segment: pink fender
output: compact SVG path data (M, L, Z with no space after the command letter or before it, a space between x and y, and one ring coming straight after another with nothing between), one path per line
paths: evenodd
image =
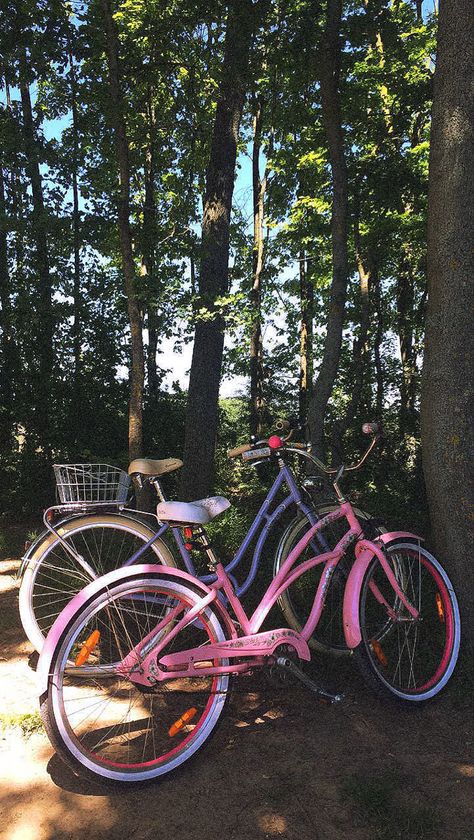
M137 574L145 574L151 572L159 572L166 579L175 579L180 582L188 582L202 590L202 594L206 595L211 591L209 587L187 572L175 568L152 564L137 564L132 566L115 570L91 582L71 600L57 618L50 630L46 639L40 655L36 672L37 680L37 693L40 698L47 691L50 668L56 646L60 638L72 616L101 590L105 584L111 585L119 581L135 578ZM222 619L231 638L235 638L237 634L235 627L221 602L216 598L212 604L219 612Z
M359 605L362 582L369 564L377 552L377 543L387 544L393 541L406 539L419 541L423 538L409 532L397 531L382 534L373 542L362 540L357 543L355 548L356 560L349 575L345 588L343 606L343 622L346 644L349 649L353 649L361 643L361 635L359 617Z

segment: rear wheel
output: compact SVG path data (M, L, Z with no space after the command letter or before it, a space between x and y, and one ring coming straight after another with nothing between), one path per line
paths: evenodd
M171 772L191 757L211 735L223 711L229 686L229 675L171 679L142 689L115 668L176 606L180 613L161 628L161 639L165 638L175 624L202 596L202 591L190 584L168 579L164 573L141 574L137 578L105 587L69 621L57 645L52 659L47 693L42 699L42 716L50 739L63 760L77 773L86 777L109 782L135 783L148 781ZM199 647L225 640L226 634L220 616L212 605L205 608L198 618L179 632L160 653L160 657L192 647ZM69 665L92 639L97 640L87 663L76 667L76 675ZM92 664L97 668L95 678L79 678L81 669Z
M336 655L348 655L349 651L345 642L342 617L342 606L345 586L353 561L353 553L349 547L346 555L341 559L332 577L326 594L324 608L319 622L309 642L310 647L317 651ZM290 627L299 632L307 621L321 576L324 571L324 563L313 567L294 582L282 595L278 602ZM278 547L274 567L274 575L276 575L290 553L311 526L306 516L299 516L290 523ZM332 550L348 529L347 520L341 519L329 524L322 533L329 549L324 549L314 538L298 559L296 566L325 550ZM335 504L327 504L314 509L315 516L319 519L340 508ZM354 508L354 512L361 524L371 521L368 514ZM378 532L383 532L384 528L377 528Z
M418 618L413 618L392 588L378 559L374 559L368 569L361 587L359 612L362 641L354 652L356 660L366 680L379 695L420 702L430 699L440 692L450 678L457 660L460 641L460 616L456 597L450 580L438 561L419 545L407 543L395 543L385 549L392 566L398 570L397 580L410 604L420 612ZM380 604L380 593L386 602Z
M85 562L86 568L80 565L55 535L50 533L36 548L29 561L23 576L19 596L20 614L25 633L36 650L41 651L45 638L56 618L69 601L94 578L120 567L153 536L153 531L142 522L118 514L98 514L71 519L59 527L58 533ZM176 563L171 553L162 540L158 539L137 560L140 564L153 563L175 567Z

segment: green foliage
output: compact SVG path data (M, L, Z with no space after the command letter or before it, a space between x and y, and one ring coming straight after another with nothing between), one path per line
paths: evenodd
M200 221L213 119L219 94L227 3L125 0L114 4L131 172L131 224L139 299L145 335L154 317L160 350L168 339L178 352L191 341L195 322L223 316L227 333L225 375L249 376L249 338L256 316L251 304L253 246L251 180L255 101L262 101L260 173L266 172L262 313L264 397L270 416L297 414L301 309L300 268L306 266L314 291L314 371L318 371L326 325L332 272L331 221L333 195L327 137L321 118L320 71L326 6L307 0L258 3L246 106L239 141L239 168L231 226L231 285L212 311L199 299ZM117 229L118 195L102 13L98 0L70 10L65 3L36 0L30 3L5 2L0 11L0 49L6 68L0 102L1 158L4 198L0 208L0 242L7 252L0 297L0 476L4 510L38 510L54 498L51 462L100 458L126 467L130 353L130 336ZM397 523L426 517L419 454L418 407L426 293L425 234L430 102L436 20L426 14L419 21L413 2L346 0L343 5L340 87L350 198L350 276L341 361L327 417L328 453L333 425L349 410L358 364L363 366L363 392L342 446L350 460L365 444L358 431L360 423L380 413L386 427L385 451L350 482L355 494L367 498L367 506ZM35 214L20 91L21 82L30 85L36 142L44 189L44 235L48 245L54 334L49 406L51 420L47 441L42 439L38 420L39 292L32 227ZM248 439L249 398L245 384L240 397L221 401L215 489L254 509L263 483L256 472L227 460L225 450ZM164 388L166 370L157 369L158 391L147 381L144 408L144 454L156 457L181 456L187 396L178 384ZM363 262L372 269L365 357L358 362L353 350L361 332L362 310L356 260L356 219ZM232 513L228 526L232 544L244 529L244 520ZM401 366L400 338L409 347L408 362ZM74 209L73 184L77 183L79 207ZM27 78L21 61L27 57Z

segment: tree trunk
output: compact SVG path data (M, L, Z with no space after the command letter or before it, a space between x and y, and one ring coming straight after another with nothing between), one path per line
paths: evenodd
M38 373L35 398L36 408L34 424L38 441L47 459L51 447L50 427L51 378L53 369L53 332L52 293L48 247L48 228L47 213L45 208L37 138L35 134L31 101L28 79L28 62L26 53L23 49L20 58L20 89L22 108L26 161L32 192L32 229L35 246L35 264L38 293L36 311L36 322Z
M146 277L147 295L148 299L146 304L148 333L147 364L148 398L151 404L155 404L158 393L158 373L156 357L158 344L157 285L155 270L156 218L155 184L155 139L156 121L153 97L153 91L149 88L148 97L148 110L149 134L145 157L144 171L145 179L145 190L143 214L142 249L142 275Z
M120 244L131 337L130 403L129 404L129 456L131 460L141 456L143 443L143 422L142 417L144 378L144 358L141 314L137 296L135 271L130 224L130 188L129 149L125 124L123 100L120 83L118 52L118 37L115 22L113 18L110 0L102 0L102 5L106 34L106 46L108 65L110 102L115 139L116 157L119 177L118 210L118 221Z
M474 477L472 454L474 450L474 383L472 375L474 367L474 331L472 327L472 313L474 301L474 69L472 58L472 37L474 30L474 4L459 0L440 2L437 67L434 81L428 207L428 297L422 393L422 454L436 551L451 575L461 604L465 642L474 649L474 566L472 561Z
M216 310L216 299L228 291L229 230L239 127L244 103L246 75L251 38L253 10L251 0L235 0L230 5L227 25L220 91L215 118L209 164L207 171L202 230L202 251L199 281L199 300L188 395L184 453L184 466L181 491L184 498L204 496L210 492L213 479L213 467L218 415L218 399L224 338L224 320Z
M343 140L342 119L338 86L340 57L340 43L339 34L342 12L342 0L328 0L326 24L322 48L320 81L322 112L322 120L328 144L333 190L331 227L333 272L327 321L327 329L323 357L313 391L308 418L313 446L317 452L323 452L324 418L337 373L340 356L348 277L348 182Z
M72 161L73 224L73 249L74 257L73 280L73 327L72 332L74 360L73 389L72 401L73 407L73 420L75 427L75 443L77 447L81 436L81 426L82 390L81 386L82 376L82 311L83 307L81 283L81 269L80 250L81 246L78 174L79 164L79 140L77 94L77 84L71 40L69 33L68 38L69 62L69 73L72 119L72 138L73 142Z
M352 372L351 379L351 396L343 417L334 422L332 433L333 461L338 464L343 461L343 451L342 440L343 436L353 421L358 409L363 388L364 380L364 373L366 369L367 345L369 326L369 294L371 283L371 261L363 258L360 238L358 213L356 213L354 228L354 241L356 260L359 278L360 302L360 321L358 337L354 339L353 346Z
M3 168L3 162L0 158L0 298L1 312L0 317L1 339L0 394L0 451L5 452L11 451L13 440L13 423L14 419L13 404L16 353L12 319L11 293L8 260L7 228Z
M263 104L260 98L256 104L256 109L254 119L254 135L252 157L253 185L253 209L254 227L252 285L250 299L252 322L250 344L250 435L261 436L264 408L263 385L263 352L261 318L262 280L264 246L263 229L264 203L267 177L265 172L264 177L260 178L260 157Z
M402 437L407 434L413 434L416 427L416 400L418 372L416 362L416 352L414 344L412 323L414 312L414 279L409 255L405 246L398 266L397 287L396 293L397 297L398 332L400 345L401 366L400 405L400 430Z
M374 303L374 314L376 321L376 325L374 337L374 357L376 376L376 419L381 423L383 415L385 375L382 353L382 344L384 333L384 324L382 300L380 277L376 265L371 270L369 292Z
M299 384L299 422L303 427L307 420L309 404L312 392L313 368L313 329L314 307L314 289L311 270L311 260L306 260L305 253L302 249L299 255L300 303L301 310L300 325L300 361Z

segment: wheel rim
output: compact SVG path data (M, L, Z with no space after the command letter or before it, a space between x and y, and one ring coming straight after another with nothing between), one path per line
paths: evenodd
M415 546L396 549L396 561L399 568L403 568L404 591L411 604L419 611L419 618L413 619L406 608L398 601L396 610L398 619L388 626L386 612L370 592L370 581L374 581L389 603L393 604L393 592L379 563L375 563L367 579L362 600L361 615L361 627L364 643L372 668L383 683L394 693L413 697L430 696L439 690L449 677L454 667L456 649L459 643L453 601L443 575L431 559ZM380 634L380 627L383 622L384 632ZM394 559L393 550L389 556Z
M26 572L22 587L20 608L25 629L32 643L39 651L47 634L58 615L74 596L92 580L91 576L80 566L60 543L53 540ZM64 537L96 572L98 576L123 565L144 542L151 536L132 529L129 522L122 523L114 521L83 525L64 534ZM140 558L140 562L159 562L159 552L152 547Z
M108 658L117 661L118 639L124 647L120 654L149 632L154 623L179 601L186 609L190 605L184 588L171 590L159 584L136 584L132 593L128 586L127 599L119 595L113 595L70 631L64 642L51 684L51 699L56 723L69 750L83 766L99 775L120 780L141 779L162 774L179 765L197 750L214 728L221 713L228 684L228 676L173 680L161 684L156 694L144 694L125 678L109 673L91 680L75 680L65 663L72 658L77 644L93 628L114 629L107 640L104 636L96 655L102 658L102 667ZM225 637L217 617L209 609L203 619L189 626L171 642L163 653L169 653L182 647L201 646ZM191 709L197 710L176 735L170 736L169 729ZM138 609L132 595L145 595L149 602L140 600Z

